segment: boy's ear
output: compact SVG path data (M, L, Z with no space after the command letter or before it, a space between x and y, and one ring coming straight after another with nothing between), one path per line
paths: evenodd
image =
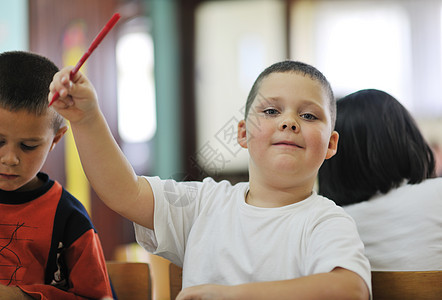
M237 139L239 145L244 148L248 148L247 143L247 137L246 124L245 120L241 120L238 124L238 128Z
M68 130L68 126L64 126L60 128L55 135L51 146L49 151L51 151L55 148L56 144L60 141L63 136L67 131Z
M336 154L338 145L339 135L337 131L333 131L330 137L329 143L325 159L328 159L332 157Z

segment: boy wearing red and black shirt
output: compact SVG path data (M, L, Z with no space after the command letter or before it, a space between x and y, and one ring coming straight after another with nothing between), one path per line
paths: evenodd
M60 140L67 130L62 117L46 104L49 85L58 68L49 60L41 56L26 52L13 51L0 54L0 245L0 298L15 299L76 299L80 298L95 299L112 297L112 291L99 238L83 205L63 188L58 182L52 180L45 174L40 172L48 154Z

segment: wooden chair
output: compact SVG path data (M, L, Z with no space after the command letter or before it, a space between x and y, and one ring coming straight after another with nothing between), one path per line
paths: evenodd
M122 262L130 261L137 262L143 262L149 264L151 290L152 300L161 300L170 299L175 300L182 287L182 269L168 260L159 256L149 253L136 243L127 244L118 246L115 251L114 260Z
M151 282L149 266L147 263L141 262L125 262L107 261L106 263L108 271L115 293L119 300L124 300L128 299L133 300L152 300L151 291Z
M182 268L172 263L170 263L169 268L169 274L170 294L170 299L172 300L176 299L177 295L181 291L182 287Z
M169 269L170 261L159 256L149 253L139 245L136 243L131 243L118 246L115 251L114 258L117 261L122 261L141 262L148 263L151 277L151 282L152 300L161 300L170 299Z
M442 271L372 271L372 282L373 300L429 300L442 299Z

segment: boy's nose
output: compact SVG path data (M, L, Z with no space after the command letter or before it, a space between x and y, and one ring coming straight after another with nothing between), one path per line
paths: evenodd
M280 127L281 130L288 130L297 131L299 129L299 125L297 123L294 119L286 119L281 122Z
M1 164L7 165L10 166L14 166L19 164L19 159L17 155L12 151L5 151L5 152L1 154L0 160Z
M290 127L293 131L296 130L296 126L294 125L288 126L290 125L283 124L282 129L285 129Z

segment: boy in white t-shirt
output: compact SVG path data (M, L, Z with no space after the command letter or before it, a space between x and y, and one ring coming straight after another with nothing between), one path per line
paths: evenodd
M316 194L313 189L318 170L324 160L333 156L337 151L338 135L333 129L335 120L335 101L331 87L323 74L310 65L290 60L274 64L262 72L253 86L246 104L246 118L238 123L238 143L250 152L249 183L240 183L233 186L225 181L217 183L209 178L199 182L180 182L137 176L117 145L99 108L94 88L85 76L79 72L70 82L68 67L56 74L50 88L49 101L56 91L61 95L53 107L70 122L84 169L95 191L109 207L136 223L137 240L146 248L183 266L183 289L176 299L368 299L370 294L370 267L353 220L331 201Z

